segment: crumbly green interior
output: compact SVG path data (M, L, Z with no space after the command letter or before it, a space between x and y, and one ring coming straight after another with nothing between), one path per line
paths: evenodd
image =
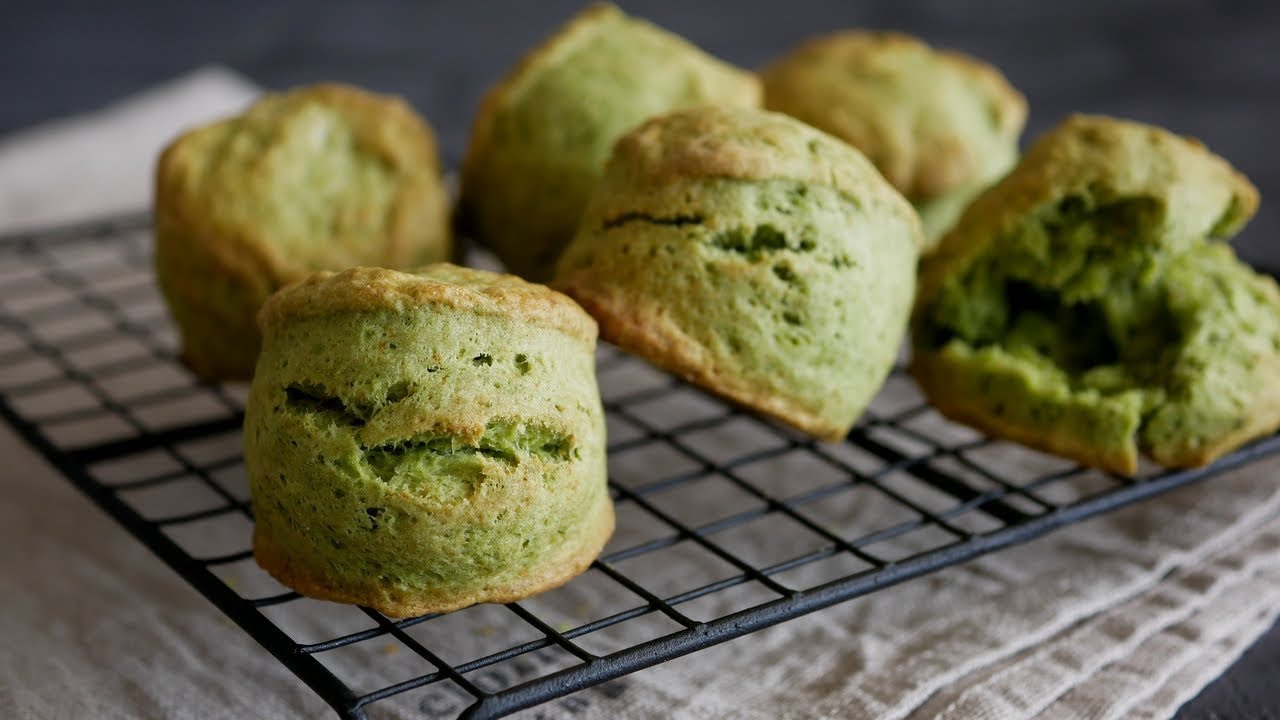
M1280 351L1280 310L1269 282L1238 261L1226 245L1201 238L1168 243L1179 231L1168 226L1166 209L1151 198L1108 199L1079 194L1068 196L1023 221L964 271L950 278L920 315L915 331L916 349L943 353L955 370L951 391L985 405L991 414L1021 426L1053 426L1093 447L1122 452L1127 448L1193 448L1240 427L1254 392L1258 363ZM1224 217L1222 225L1234 224L1237 219Z
M405 598L467 596L554 568L598 539L602 519L608 518L603 417L595 381L593 349L580 340L506 317L467 314L440 306L412 312L375 311L295 319L267 334L246 413L246 455L258 530L310 577L345 598Z
M463 189L463 208L479 239L492 247L510 270L533 281L549 279L561 250L572 238L589 194L600 178L614 143L622 134L646 119L675 109L706 104L759 105L759 90L753 77L706 54L680 38L652 24L615 12L604 13L554 46L551 52L523 73L494 112L489 145L472 158Z
M881 207L870 207L829 187L782 179L763 181L704 179L660 185L643 198L644 210L603 217L592 214L561 261L561 279L588 268L595 277L620 279L613 283L638 313L653 313L705 350L719 370L766 395L783 397L838 426L850 427L886 378L905 330L914 290L917 251L912 230L903 214ZM663 214L662 207L683 207L679 214Z

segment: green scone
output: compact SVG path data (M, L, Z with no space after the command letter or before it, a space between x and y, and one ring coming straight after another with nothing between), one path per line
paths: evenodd
M766 108L792 115L851 144L867 155L887 179L915 205L922 219L929 251L979 192L1010 169L1017 159L1018 139L1028 114L1025 99L996 68L961 53L935 49L911 36L889 32L844 31L809 40L762 71Z
M1010 174L975 201L924 266L914 326L913 372L931 401L945 414L989 432L1112 471L1134 474L1140 450L1164 466L1198 466L1280 425L1280 295L1274 281L1247 268L1220 239L1233 236L1256 211L1258 193L1244 177L1197 142L1151 126L1102 117L1073 116L1038 140Z
M612 532L614 517L606 485L604 416L594 374L595 322L566 296L509 276L437 263L413 274L367 268L318 273L271 296L259 316L265 338L245 413L245 458L255 514L254 551L258 563L283 583L308 596L371 606L392 617L448 611L479 602L510 602L562 584L589 566Z
M629 17L610 4L588 8L524 58L503 81L489 91L476 116L462 170L460 208L460 223L475 239L491 248L511 271L535 281L550 278L558 255L573 236L586 201L617 138L647 118L675 109L704 104L759 106L761 92L757 78L711 57L679 37L642 20Z
M560 261L555 285L579 301L599 321L603 337L722 396L827 440L843 438L888 374L904 334L914 292L920 230L916 213L857 150L788 116L758 110L707 107L672 113L652 120L620 139L573 242Z
M242 115L187 132L169 145L158 162L155 190L155 262L158 281L182 336L182 358L203 380L242 379L250 377L261 342L254 317L271 292L314 271L368 265L402 268L447 259L450 252L448 197L441 182L435 139L428 125L403 101L340 85L320 85L265 96Z

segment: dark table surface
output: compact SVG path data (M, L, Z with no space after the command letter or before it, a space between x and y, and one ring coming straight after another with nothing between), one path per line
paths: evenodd
M623 7L679 33L712 53L745 67L757 67L809 35L845 27L890 28L918 34L933 44L969 52L998 65L1030 101L1029 139L1074 110L1101 113L1154 123L1199 138L1253 179L1264 199L1259 214L1234 243L1245 260L1271 268L1280 267L1280 210L1273 201L1280 193L1280 3L1258 0L1252 2L1089 0L1050 3L1025 0L887 0L791 2L634 0ZM446 163L456 163L464 149L471 116L484 90L529 48L582 6L581 0L446 2L250 2L7 2L0 5L0 133L93 108L203 64L224 63L270 89L333 79L407 97L436 127ZM1180 711L1178 718L1280 718L1280 629L1277 625L1228 671Z

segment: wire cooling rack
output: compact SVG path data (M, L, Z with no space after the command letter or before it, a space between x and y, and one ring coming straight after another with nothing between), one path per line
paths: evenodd
M151 277L148 218L129 218L0 239L0 415L72 482L266 648L345 718L362 718L378 704L408 701L424 717L496 717L558 698L573 711L576 691L591 687L610 696L626 691L618 677L1045 533L1053 529L1280 451L1280 436L1263 439L1202 471L1146 472L1135 479L1103 474L983 437L945 421L927 407L899 369L844 444L819 443L743 414L609 347L602 348L597 365L609 421L610 486L618 511L618 532L592 569L561 589L515 604L478 606L446 615L391 620L369 609L308 600L275 583L254 565L250 548L251 512L239 445L245 387L199 384L175 359L176 338Z

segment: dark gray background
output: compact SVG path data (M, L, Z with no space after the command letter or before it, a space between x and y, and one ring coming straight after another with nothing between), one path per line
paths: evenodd
M757 67L809 35L844 27L893 28L915 33L934 44L970 52L999 66L1030 101L1029 138L1073 111L1104 113L1158 124L1202 140L1248 175L1262 191L1263 208L1236 242L1242 256L1256 264L1280 268L1280 247L1272 240L1280 229L1280 145L1274 137L1280 116L1280 3L1267 1L1009 0L884 0L800 2L632 0L624 8L677 32L713 53L745 67ZM407 97L436 127L446 163L454 164L462 154L472 113L485 89L528 49L582 6L579 0L460 2L304 2L300 0L204 2L0 2L0 134L61 115L84 111L206 63L224 63L271 89L324 80L344 81ZM1180 717L1280 718L1280 629L1274 629L1226 675L1183 709Z

